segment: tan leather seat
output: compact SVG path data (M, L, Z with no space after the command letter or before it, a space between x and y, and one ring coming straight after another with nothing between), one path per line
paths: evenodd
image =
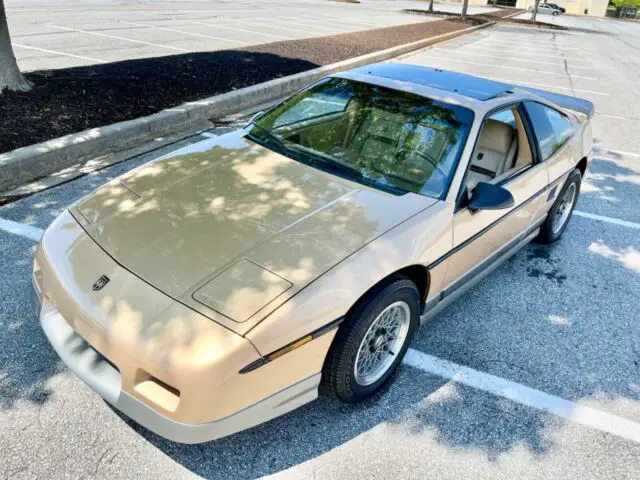
M470 192L480 182L489 182L511 168L517 148L517 134L515 129L508 124L494 120L489 119L484 125L473 156L471 166L467 178L467 185Z

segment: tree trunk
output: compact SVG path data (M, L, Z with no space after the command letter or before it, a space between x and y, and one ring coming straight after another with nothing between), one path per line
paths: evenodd
M433 8L434 0L430 0L429 6L428 8L428 12L433 12Z
M463 20L467 19L466 18L469 0L463 0L462 8L462 12L460 18Z
M532 13L532 22L536 23L537 12L540 1L541 0L535 0L535 1Z
M19 69L16 60L11 44L4 4L4 0L0 0L0 95L5 88L15 91L27 91L31 89L32 85L22 74Z

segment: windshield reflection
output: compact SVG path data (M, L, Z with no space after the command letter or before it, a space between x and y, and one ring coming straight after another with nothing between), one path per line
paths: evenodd
M323 170L378 189L397 194L412 192L438 198L445 192L467 137L474 114L466 108L448 104L410 93L341 78L329 78L298 94L272 109L248 127L248 135L253 141L289 157Z

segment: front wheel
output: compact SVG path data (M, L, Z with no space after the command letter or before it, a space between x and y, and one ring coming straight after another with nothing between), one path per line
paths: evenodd
M560 14L558 12L554 12L553 11L552 16L556 16Z
M323 382L325 387L344 402L353 403L366 399L380 389L391 377L402 360L411 342L419 321L419 309L420 299L418 291L414 283L404 276L395 276L369 293L350 313L336 335L323 369Z
M548 244L555 242L560 238L567 226L571 217L579 195L581 183L581 171L575 168L570 174L565 184L561 190L554 204L551 208L545 221L542 225L538 236L535 240L539 243Z

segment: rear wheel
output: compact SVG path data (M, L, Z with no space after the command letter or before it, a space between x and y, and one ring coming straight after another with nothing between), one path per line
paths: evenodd
M581 175L580 170L576 169L570 173L570 174L565 184L559 194L554 204L551 208L545 221L542 225L538 236L536 239L537 243L549 244L554 242L560 238L567 226L574 210L579 194L581 182Z
M388 381L396 370L411 342L419 321L419 294L414 282L403 276L394 276L386 283L377 287L351 311L336 335L323 370L323 385L341 400L350 403L361 401L374 394Z

